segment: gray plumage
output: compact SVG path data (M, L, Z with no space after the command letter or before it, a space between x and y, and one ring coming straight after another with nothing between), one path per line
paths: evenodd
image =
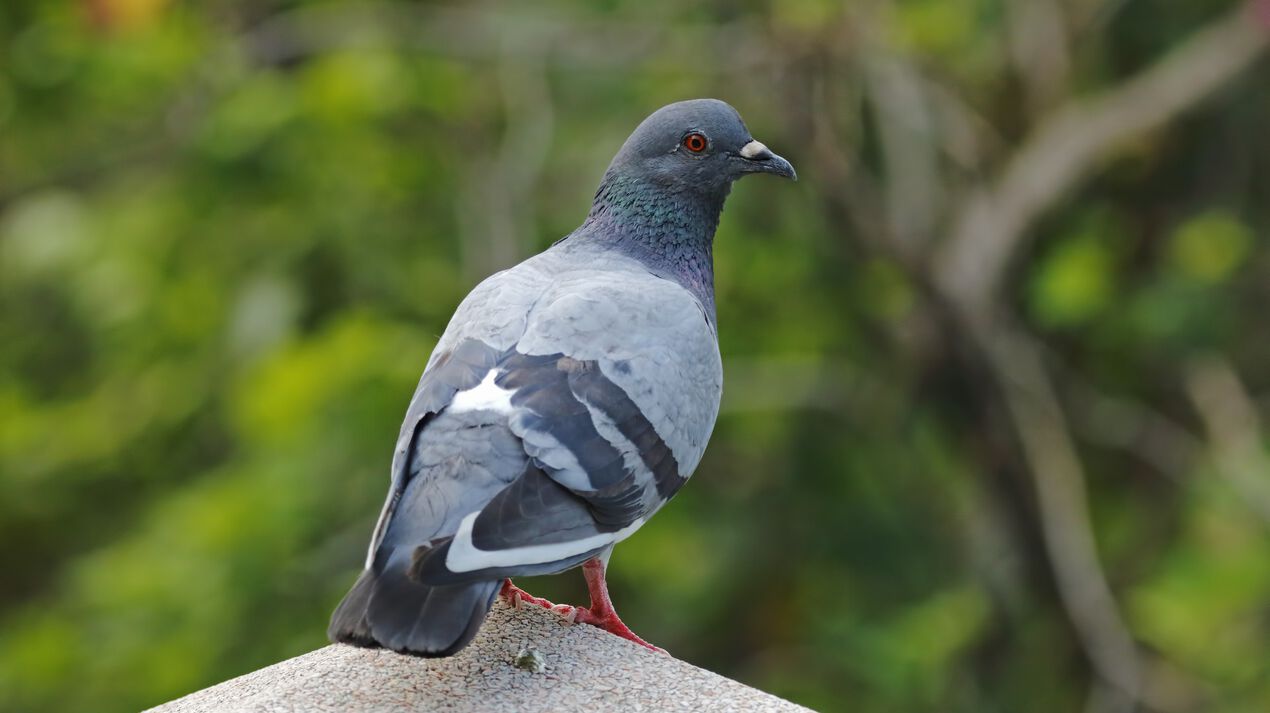
M485 280L460 304L428 362L403 423L393 462L390 492L371 541L364 572L333 615L328 634L335 640L436 656L453 654L473 638L505 577L559 572L608 552L655 513L689 477L701 459L717 415L723 375L716 337L712 256L713 233L732 182L747 173L764 172L794 178L792 166L752 139L735 109L718 100L695 100L664 106L639 125L607 169L585 223L545 252Z

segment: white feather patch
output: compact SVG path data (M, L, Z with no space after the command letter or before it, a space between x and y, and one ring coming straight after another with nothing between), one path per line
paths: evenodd
M491 369L477 386L457 393L446 409L453 413L480 410L487 410L507 414L512 412L511 397L514 392L500 387L495 383L498 371Z
M621 541L635 532L645 522L642 517L619 531L599 534L568 542L527 546L491 551L479 550L472 541L472 529L479 512L472 512L462 520L452 542L446 558L446 567L453 572L466 572L489 568L550 563L565 559Z

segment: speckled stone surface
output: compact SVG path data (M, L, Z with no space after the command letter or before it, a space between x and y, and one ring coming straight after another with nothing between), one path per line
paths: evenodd
M662 654L655 653L590 626L566 624L559 616L533 606L514 610L499 601L474 642L457 656L444 659L422 659L386 651L334 645L279 663L154 708L165 713L219 711L500 711L531 713L539 711L803 711L807 709Z

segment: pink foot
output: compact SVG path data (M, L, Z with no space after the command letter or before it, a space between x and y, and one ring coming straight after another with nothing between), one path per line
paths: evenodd
M587 583L591 598L591 605L590 609L576 608L573 619L577 623L590 624L656 652L666 653L666 651L650 644L637 635L621 621L610 599L605 578L605 565L598 559L592 559L583 564L584 577Z
M615 612L611 611L607 613L602 612L598 613L592 609L579 608L575 610L574 622L588 624L594 626L656 652L666 653L666 651L647 642L637 635L627 626L622 622Z
M515 609L525 604L535 605L557 613L573 623L582 623L594 626L656 652L667 653L663 650L650 644L637 635L622 622L614 608L607 589L604 564L598 559L591 559L584 563L583 571L591 599L591 608L584 608L555 604L547 599L536 597L515 586L509 578L505 580L499 594Z

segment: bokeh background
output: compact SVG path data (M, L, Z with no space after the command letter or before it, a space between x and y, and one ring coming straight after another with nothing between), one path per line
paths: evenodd
M798 166L800 183L750 178L735 189L715 244L726 398L711 446L692 484L614 555L610 581L627 622L681 658L816 708L849 711L1264 711L1270 709L1270 238L1270 2L1137 0L749 0L745 2L350 3L265 0L14 2L0 4L0 701L9 711L136 710L323 645L328 614L353 579L387 483L392 443L418 374L455 305L480 278L538 251L579 224L607 161L639 119L670 100L715 95L739 107L755 134ZM560 601L585 596L577 573L525 584Z

